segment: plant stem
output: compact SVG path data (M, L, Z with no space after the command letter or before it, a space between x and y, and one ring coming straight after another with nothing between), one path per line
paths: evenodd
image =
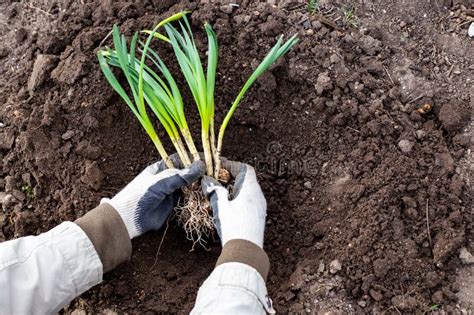
M190 132L189 129L185 128L186 129L181 129L181 132L184 138L188 148L193 158L193 161L197 161L200 160L200 157L196 147L193 140Z
M220 160L224 134L227 126L242 97L244 96L247 89L244 87L238 95L234 101L229 111L225 117L221 125L218 136L217 151L215 157L216 155L217 162L216 160L216 165L214 177L217 179L221 167L221 163Z
M149 134L153 142L159 153L159 154L169 169L175 168L172 162L164 148L161 142L156 134L152 135L153 134Z
M212 116L210 120L210 136L211 150L214 162L214 165L218 165L219 164L218 159L219 161L219 157L217 154L216 142L215 133L214 120L214 116ZM216 175L215 178L217 179Z
M188 154L180 137L179 137L175 139L172 139L172 141L181 160L185 168L191 165L191 162L189 158Z
M205 160L207 171L208 176L212 176L213 172L213 167L211 151L209 141L209 130L203 127L202 130L202 142Z
M217 180L218 179L219 174L221 167L221 161L220 156L221 158L221 153L223 141L224 132L222 130L222 126L218 136L217 149L215 155L215 169L214 176Z

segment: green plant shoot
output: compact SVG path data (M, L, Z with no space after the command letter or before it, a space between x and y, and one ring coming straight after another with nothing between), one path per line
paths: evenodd
M257 79L274 63L298 42L296 35L284 42L282 36L251 75L238 94L224 118L220 127L217 140L215 136L215 89L218 60L218 44L217 37L210 24L206 23L204 27L208 40L207 67L205 71L186 15L190 12L181 12L162 21L152 30L140 31L148 36L145 43L138 41L138 32L132 37L129 52L124 35L120 35L117 25L113 29L114 49L107 48L98 52L100 67L110 84L124 100L149 135L168 167L173 166L147 114L145 103L151 109L168 135L184 165L190 165L189 153L194 161L199 160L200 156L194 142L186 120L183 100L179 88L170 71L158 54L150 46L153 39L159 39L161 43L171 45L178 64L190 90L199 113L201 124L201 142L208 174L218 178L221 166L220 159L225 131L230 120L245 94ZM120 68L124 74L133 97L133 102L112 72L108 65ZM137 40L139 44L138 50L141 54L140 60L136 56ZM169 23L178 21L178 29ZM158 32L162 27L166 32L166 36ZM159 75L152 69L151 65L158 70Z

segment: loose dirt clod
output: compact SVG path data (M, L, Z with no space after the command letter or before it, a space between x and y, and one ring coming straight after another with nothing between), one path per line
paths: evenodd
M405 153L409 153L412 149L414 145L411 141L404 139L399 141L398 145L401 151Z
M474 256L464 247L460 249L459 257L462 263L466 265L473 264L474 264Z
M336 273L342 269L342 266L339 260L335 260L331 261L329 266L329 270L331 274L335 274Z

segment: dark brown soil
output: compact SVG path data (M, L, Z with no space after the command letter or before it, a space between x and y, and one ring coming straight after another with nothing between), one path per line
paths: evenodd
M320 8L311 15L300 1L220 1L218 5L203 1L137 1L133 2L97 1L34 1L0 3L0 112L1 196L2 204L0 240L43 232L65 220L73 220L96 206L101 197L112 196L158 155L122 100L109 88L98 67L94 52L115 22L128 35L180 10L189 8L200 47L206 46L201 24L210 20L219 35L220 53L217 88L218 115L220 119L255 65L274 44L276 35L300 33L300 43L277 65L260 80L245 99L228 130L224 151L227 157L248 162L256 167L269 205L265 245L273 264L267 285L279 313L337 311L344 313L402 312L469 309L469 301L458 301L456 276L462 264L458 256L462 247L473 253L473 215L469 183L470 136L468 132L473 94L473 42L466 33L474 12L468 1L361 1L353 7L355 14L351 16L348 2L320 0ZM107 310L137 313L184 312L191 310L198 288L211 271L220 250L218 241L210 244L210 251L199 248L189 253L191 245L180 228L171 223L155 265L154 261L163 232L150 233L135 240L132 260L105 276L105 282L74 301L65 312L81 309L95 313ZM198 124L190 96L186 93L192 130L198 135Z

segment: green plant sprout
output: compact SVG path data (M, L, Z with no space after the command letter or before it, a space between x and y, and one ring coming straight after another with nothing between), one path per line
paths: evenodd
M112 31L114 48L105 48L98 51L98 58L100 67L109 83L125 102L148 134L168 168L175 168L148 115L147 108L153 112L170 139L184 166L189 166L191 162L201 159L187 123L181 92L169 69L157 53L150 47L153 39L158 39L161 43L172 47L174 54L198 109L201 123L201 143L207 174L219 180L221 173L221 164L220 160L225 132L229 122L243 97L256 80L297 43L298 39L295 34L284 43L282 35L278 38L277 42L250 76L236 97L223 120L216 138L215 131L215 89L218 58L218 43L216 34L210 24L206 23L204 27L208 40L207 55L207 68L203 67L187 15L190 11L185 11L173 15L159 23L151 30L144 30L140 32L147 35L146 42L140 41L138 31L134 34L128 47L126 38L115 24ZM130 90L128 94L112 71L111 66L121 69ZM202 204L199 200L194 199L188 202ZM192 229L196 229L196 223L194 219ZM185 204L185 209L194 209ZM163 29L167 35L159 33ZM204 216L208 217L208 212L203 212ZM177 27L171 24L176 21ZM141 54L138 59L136 53ZM188 195L197 196L193 193Z
M319 10L319 6L320 6L319 0L308 0L307 7L307 12L310 14L314 14L315 12Z
M99 51L98 56L100 67L110 84L124 100L137 118L155 145L160 155L169 167L174 167L148 116L145 104L151 109L158 119L170 138L185 167L190 164L189 151L193 160L200 160L199 155L188 127L184 111L184 106L180 91L168 68L156 52L149 47L154 37L171 45L181 70L191 91L199 112L201 123L201 140L208 174L217 178L220 170L220 155L222 151L223 139L229 121L246 92L253 84L271 65L288 51L297 41L296 34L284 43L281 35L277 42L246 82L233 103L223 121L216 140L214 128L214 119L215 111L214 96L218 55L218 44L216 35L210 24L206 23L204 27L208 38L208 49L207 72L203 67L190 25L186 17L189 12L185 11L171 16L158 24L153 30L143 30L148 37L145 43L140 42L137 48L138 32L133 35L129 48L124 36L115 24L112 31L114 45L114 49L108 48ZM120 68L125 76L133 98L133 102L110 69L109 65ZM161 77L146 64L146 60L150 60L159 71ZM179 20L179 30L169 23ZM160 28L165 28L167 36L157 33ZM137 50L141 52L140 60L135 55ZM185 139L186 147L181 139Z
M137 60L135 56L135 50L138 37L138 32L133 37L130 46L130 52L128 52L127 43L125 36L120 34L118 27L114 25L112 33L115 50L110 49L102 50L98 52L99 65L109 83L122 98L126 103L147 133L154 144L168 168L173 168L174 166L160 140L147 113L144 100L144 95L145 88L149 92L150 88L144 86L143 82L144 72L144 58L142 55L142 61L137 68ZM176 137L175 129L169 124L169 115L161 116L164 114L163 107L152 103L150 107L160 121L167 132L179 155L182 150ZM115 66L121 68L127 80L130 89L132 93L134 102L132 102L130 98L113 73L110 68L108 62ZM157 29L170 22L181 18L187 12L181 12L170 17L159 23L156 28ZM156 78L158 77L150 68L147 74ZM153 98L153 93L148 93L146 97L156 101L157 98ZM181 156L183 163L187 162L185 156Z
M440 309L441 307L441 305L439 304L433 303L435 304L431 304L429 307L430 311L435 311Z
M26 184L25 184L21 186L21 191L26 194L27 198L29 199L33 199L35 196L33 189L30 185Z
M358 28L358 22L357 17L355 13L355 8L352 6L343 6L341 9L344 15L344 22L356 28Z

